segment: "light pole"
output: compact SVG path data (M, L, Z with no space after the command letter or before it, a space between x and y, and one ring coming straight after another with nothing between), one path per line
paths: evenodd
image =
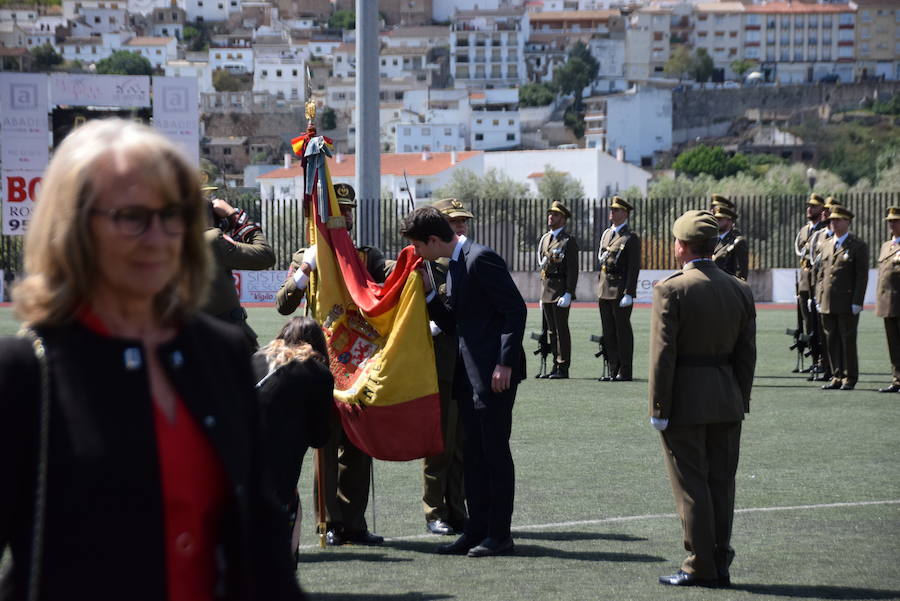
M806 172L806 174L808 181L811 194L814 189L816 182L816 171L813 167L809 167Z

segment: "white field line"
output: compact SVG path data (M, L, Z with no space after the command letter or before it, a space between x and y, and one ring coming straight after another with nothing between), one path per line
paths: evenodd
M677 518L677 514L671 513L612 517L589 520L584 520L525 525L512 525L513 534L517 531L539 530L555 528L565 528L579 526L588 526L604 524L663 518L670 519ZM735 514L773 512L778 511L791 511L859 507L881 505L900 505L900 499L890 500L850 502L843 502L820 504L766 507L735 509ZM439 539L431 534L419 534L415 535L386 538L386 542L425 539ZM299 549L314 549L320 545L301 545Z

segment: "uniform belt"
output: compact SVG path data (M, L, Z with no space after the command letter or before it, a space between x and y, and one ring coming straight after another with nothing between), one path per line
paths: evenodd
M676 360L676 365L683 367L708 367L732 365L732 355L727 355L679 355Z

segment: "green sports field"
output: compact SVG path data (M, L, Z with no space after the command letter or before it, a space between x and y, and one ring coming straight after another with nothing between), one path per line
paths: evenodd
M375 464L375 499L369 509L369 525L389 539L383 547L318 548L312 525L311 460L308 456L300 487L306 512L299 579L314 600L459 600L854 599L900 599L900 394L878 394L874 389L889 383L889 364L881 321L868 310L862 314L859 339L861 376L857 391L824 391L790 371L795 361L783 329L793 327L794 311L760 309L757 341L759 356L751 410L744 425L733 544L736 551L731 590L673 589L656 584L657 576L676 570L684 553L658 439L647 420L646 377L649 310L641 306L634 311L636 382L599 383L599 366L587 335L600 332L596 308L573 309L571 321L575 349L570 381L529 380L520 386L514 416L512 447L517 469L517 494L513 528L517 551L514 557L474 559L434 555L437 546L453 539L426 534L421 506L421 462ZM271 309L250 309L251 322L265 342L284 320ZM16 327L8 308L0 308L0 333L11 333ZM528 329L539 328L539 311L530 309ZM529 372L536 372L537 360L529 356ZM710 328L726 316L710 316Z

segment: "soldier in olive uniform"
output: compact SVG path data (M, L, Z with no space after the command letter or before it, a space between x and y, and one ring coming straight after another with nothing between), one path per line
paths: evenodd
M338 414L335 410L331 415L329 441L316 452L321 454L324 474L325 500L326 544L333 546L341 545L346 542L361 544L381 544L384 538L368 531L365 515L368 500L372 459L352 444L344 431ZM276 296L276 308L281 314L288 315L298 307L305 294L311 272L315 269L316 249L312 247L298 251L294 254L288 276ZM382 251L372 247L356 247L374 281L383 284L385 277L385 260ZM355 193L352 187L346 184L335 184L334 191L348 231L352 232L355 203Z
M822 196L814 193L809 196L806 206L806 215L808 222L799 231L795 239L794 247L795 253L799 258L799 269L797 277L797 290L798 306L800 310L803 332L809 337L812 362L810 380L813 380L822 363L821 329L819 327L819 318L814 303L811 303L812 242L814 238L814 234L827 226L827 220L823 219L824 211L824 200Z
M721 194L711 194L710 200L711 206L710 211L714 214L719 207L724 207L736 213L737 211L735 203L728 197Z
M832 377L830 382L822 386L823 389L853 390L858 379L857 333L859 314L863 308L868 275L869 256L867 244L848 231L854 214L844 207L833 206L829 217L833 234L830 243L823 244L822 253L823 273L818 302L818 308L822 318Z
M829 247L834 233L829 218L832 208L843 206L832 197L826 197L822 218L826 225L812 233L809 243L811 267L809 276L810 280L810 300L808 306L818 319L820 354L820 359L815 371L810 374L807 381L831 381L832 376L831 367L827 350L822 316L819 310L819 303L821 295L824 267L825 249Z
M734 224L737 219L736 211L725 206L718 206L714 214L719 226L719 232L718 241L712 257L714 262L722 269L728 273L746 281L748 276L749 268L749 250L747 240L734 228Z
M892 380L889 386L879 389L882 393L900 392L900 207L889 207L885 220L890 228L891 238L881 246L878 261L878 276L876 298L876 315L883 318L892 368Z
M674 225L675 253L684 268L655 285L650 330L649 399L652 426L660 431L666 466L682 525L684 548L690 553L675 574L659 577L659 583L676 586L730 586L729 568L735 554L730 544L735 498L735 479L739 453L742 420L748 411L756 359L756 316L752 291L747 283L725 274L711 259L719 226L710 211L687 211ZM729 316L711 327L710 316Z
M243 210L234 208L222 199L212 199L210 203L210 224L204 235L204 239L211 249L215 271L210 286L208 299L202 309L206 313L238 326L243 330L254 352L258 348L257 335L247 322L247 314L241 305L232 270L262 270L271 268L275 263L276 258L259 225L251 221Z
M462 532L467 514L465 504L463 473L463 433L461 416L453 395L453 383L457 365L458 343L454 332L443 332L435 323L431 322L438 379L444 447L443 453L423 459L423 476L424 482L423 505L428 533L450 535ZM458 199L449 198L436 201L433 205L447 218L456 234L461 237L468 235L468 221L474 217ZM442 300L446 303L446 277L450 259L440 258L431 263L436 289Z
M546 322L549 339L554 359L552 370L546 377L550 379L567 379L571 358L571 340L568 321L571 302L575 299L575 295L578 277L578 249L577 240L564 228L572 213L559 201L553 201L547 212L547 226L549 230L540 239L538 249L541 282L542 286L541 303L543 317Z
M632 381L633 333L630 321L640 267L641 253L641 242L638 235L629 228L628 219L633 209L631 203L615 195L611 201L609 215L611 225L601 236L598 256L600 267L598 278L598 302L603 333L603 340L610 368L610 375L600 380L610 381Z

